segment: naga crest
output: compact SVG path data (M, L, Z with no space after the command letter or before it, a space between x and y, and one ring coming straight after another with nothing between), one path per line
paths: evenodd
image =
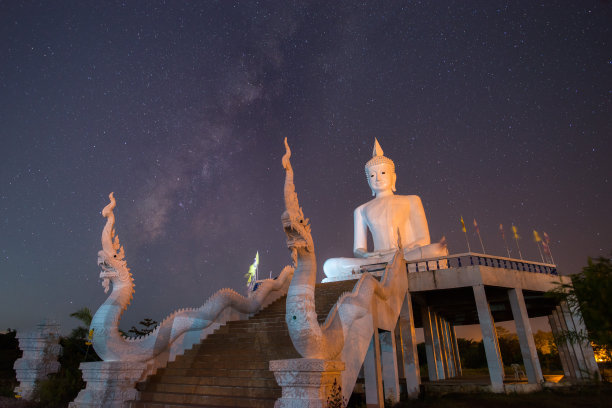
M106 294L109 289L109 283L114 280L127 281L131 275L126 263L124 250L119 241L119 237L115 233L115 217L113 211L116 205L116 202L112 191L109 195L110 203L103 208L102 215L108 219L101 235L102 249L98 253L98 264L102 270L99 276L103 280L102 285L105 289Z
M290 162L291 151L285 137L284 141L286 152L282 159L282 164L286 171L286 175L284 191L284 195L286 208L281 217L282 224L287 237L287 247L292 250L295 264L295 252L298 248L302 248L310 252L314 252L314 245L311 233L311 228L308 218L304 218L303 210L299 205L294 183L293 180L293 171Z

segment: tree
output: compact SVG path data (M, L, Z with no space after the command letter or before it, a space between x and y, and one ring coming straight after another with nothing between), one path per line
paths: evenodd
M520 345L518 340L518 336L514 333L512 333L507 329L501 326L496 326L496 332L497 330L499 348L502 355L502 360L505 365L518 364L522 364L522 355L520 349Z
M69 315L79 320L86 325L84 326L79 326L71 331L70 337L74 339L83 339L87 338L89 332L89 328L93 317L90 308L84 307Z
M582 272L571 276L571 284L559 284L557 288L548 293L559 301L566 301L571 310L582 318L587 329L588 333L566 333L570 339L586 335L590 341L594 342L597 348L607 350L608 358L612 358L609 354L612 349L612 264L609 258L601 257L596 260L589 258L587 266L583 268Z
M550 332L539 331L532 335L533 336L542 370L546 373L562 370L560 362L558 351L553 334Z
M145 318L138 323L142 326L144 327L140 328L136 328L134 325L127 333L131 333L136 336L143 336L153 332L158 323L158 322L150 318Z

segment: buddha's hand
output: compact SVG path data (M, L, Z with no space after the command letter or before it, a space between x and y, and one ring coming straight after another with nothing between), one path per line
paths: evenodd
M382 257L389 254L395 253L398 250L394 248L388 250L369 252L366 250L362 248L357 248L359 249L354 250L354 254L356 257L363 258L373 258Z

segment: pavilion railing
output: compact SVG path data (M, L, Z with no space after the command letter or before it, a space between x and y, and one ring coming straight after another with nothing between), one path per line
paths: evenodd
M468 252L468 253L455 254L446 256L416 260L407 262L407 268L408 272L418 272L434 270L478 265L494 267L527 272L540 273L554 275L558 275L557 266L552 264L536 262L477 253Z

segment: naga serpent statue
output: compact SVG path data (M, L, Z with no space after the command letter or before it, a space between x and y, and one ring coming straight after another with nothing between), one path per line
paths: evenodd
M253 314L285 293L294 271L292 267L286 266L277 279L265 279L255 292L251 292L247 298L230 289L221 289L199 308L181 309L171 314L150 334L136 338L124 337L119 331L119 322L122 314L130 303L134 293L134 282L126 262L124 250L115 233L115 217L113 211L116 205L115 197L110 193L110 203L103 209L102 214L107 220L101 236L102 250L98 252L98 264L102 270L100 274L106 294L112 283L112 292L103 304L99 307L94 316L90 327L93 331L92 343L97 354L105 361L113 361L154 362L155 358L165 352L169 353L174 344L180 342L182 335L194 332L198 333L216 323L222 324L226 321ZM191 343L178 348L177 353L182 353Z
M324 323L318 324L315 308L314 288L316 279L316 258L309 220L305 218L299 205L293 179L293 171L290 161L291 151L285 138L286 152L281 161L286 172L284 191L286 210L281 217L284 230L287 236L287 246L291 250L295 268L294 276L290 284L287 296L285 318L293 344L302 357L328 360L337 359L345 361L352 359L361 359L357 364L356 372L343 374L343 389L352 390L358 371L375 328L371 323L368 329L369 334L364 333L363 326L355 323L364 317L376 314L372 318L374 322L380 322L380 315L385 313L393 327L399 315L399 310L408 287L407 275L401 242L398 242L398 250L391 262L387 265L380 281L368 273L363 273L351 292L344 293L332 308Z

